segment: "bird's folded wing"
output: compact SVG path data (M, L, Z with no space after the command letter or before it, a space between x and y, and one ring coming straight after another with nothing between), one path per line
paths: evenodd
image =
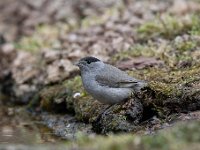
M138 82L134 80L128 79L121 79L114 77L116 76L111 77L113 76L108 77L108 76L97 75L96 77L96 81L97 81L99 85L104 86L116 88L126 88L135 87L133 86L137 85Z
M138 80L130 76L124 72L115 67L110 65L106 65L98 75L96 75L96 80L100 85L105 86L116 88L132 88L137 87L143 84L140 84L141 80Z

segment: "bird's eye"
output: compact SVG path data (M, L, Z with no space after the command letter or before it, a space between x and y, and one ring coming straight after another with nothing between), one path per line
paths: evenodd
M88 65L89 64L92 62L88 60L86 61Z

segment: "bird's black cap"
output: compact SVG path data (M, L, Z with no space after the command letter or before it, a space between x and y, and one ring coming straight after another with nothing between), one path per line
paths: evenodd
M88 56L89 57L85 57L80 60L81 61L85 61L89 64L93 62L95 62L100 61L100 60L94 57Z

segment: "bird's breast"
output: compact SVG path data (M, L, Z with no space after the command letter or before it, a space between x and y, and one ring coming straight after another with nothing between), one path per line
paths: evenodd
M132 91L130 88L112 88L107 86L103 86L99 84L98 83L95 79L95 76L88 74L84 75L82 75L82 82L85 89L92 97L99 101L103 103L110 104L114 104L120 102L124 100L130 96Z
M90 93L96 89L97 87L97 82L96 84L95 77L93 75L87 74L89 75L85 74L87 75L82 75L82 82L85 89L88 93Z

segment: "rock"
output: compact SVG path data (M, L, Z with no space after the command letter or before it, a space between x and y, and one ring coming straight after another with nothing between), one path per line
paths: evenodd
M79 122L73 117L69 115L53 115L45 113L44 112L41 116L42 123L53 130L54 134L58 136L63 138L64 139L73 140L77 138L78 134L88 135L93 134L91 125L80 122Z
M65 87L61 85L56 85L58 86L54 86L47 88L42 89L39 93L39 100L40 106L43 110L51 112L64 112L68 111L69 112L74 110L68 106L71 104L67 104L66 105L65 100L69 93ZM66 109L67 107L68 109L68 110Z
M0 44L0 57L1 55L0 64L0 100L4 100L4 98L8 98L12 99L13 98L14 100L14 93L13 89L14 81L12 77L11 69L12 63L13 62L15 57L16 57L16 52L13 45L10 43L4 43ZM5 101L3 102L5 102L8 103Z
M137 126L140 122L142 118L143 114L143 107L140 101L140 100L135 97L132 98L123 104L117 104L107 109L104 109L102 113L102 111L99 112L103 114L98 114L100 115L93 123L92 121L93 129L96 132L105 134L109 132L128 132L133 131L137 129Z

